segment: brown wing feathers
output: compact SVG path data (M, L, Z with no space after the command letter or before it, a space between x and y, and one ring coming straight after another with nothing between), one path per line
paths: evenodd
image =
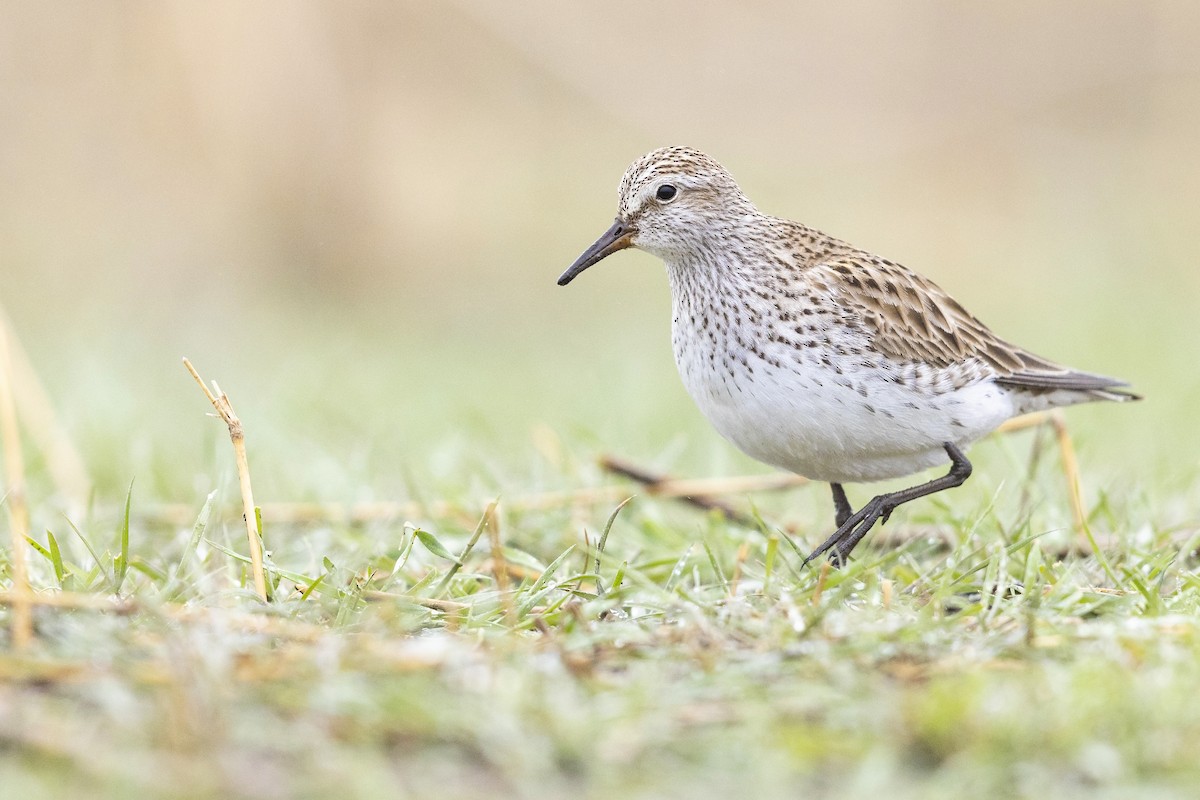
M922 361L944 368L974 358L992 367L996 383L1030 390L1099 392L1117 399L1137 398L1131 393L1113 390L1127 384L1109 377L1068 369L1005 342L934 283L894 262L861 252L816 266L832 285L846 284L848 291L842 293L841 302L851 304L872 330L874 347L903 362Z

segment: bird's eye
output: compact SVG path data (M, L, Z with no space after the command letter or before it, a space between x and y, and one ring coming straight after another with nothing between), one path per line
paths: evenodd
M677 189L674 185L668 184L663 184L657 188L656 193L657 199L662 202L668 202L675 198L677 194Z

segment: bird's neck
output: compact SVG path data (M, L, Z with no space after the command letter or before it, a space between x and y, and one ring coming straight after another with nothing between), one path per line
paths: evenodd
M721 226L714 226L689 249L663 255L673 295L678 303L681 299L704 303L734 296L764 298L778 289L782 279L804 265L797 262L796 238L810 232L798 224L754 214L724 220Z

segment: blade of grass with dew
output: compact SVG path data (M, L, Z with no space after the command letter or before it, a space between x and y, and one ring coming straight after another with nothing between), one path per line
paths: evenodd
M321 574L314 580L309 583L303 591L299 599L302 602L306 600L322 585L329 573L326 572Z
M261 507L256 505L254 509L255 517L255 526L258 539L258 550L263 560L265 601L272 602L280 578L277 571L273 570L269 562L269 552L266 548ZM274 576L274 581L264 579L267 575Z
M623 561L614 576L612 584L610 587L609 591L613 591L620 588L624 582L625 575L628 568L628 561Z
M229 557L247 566L253 566L251 558L209 538L205 538L204 541L210 546ZM271 566L270 571L298 585L308 585L312 579L301 573L280 568L276 566ZM336 590L324 586L320 592L333 596ZM263 569L267 569L265 563Z
M67 572L64 565L60 548L57 539L51 530L47 529L46 532L49 551L50 551L51 561L60 589L69 590Z
M707 539L701 542L717 580L724 590L728 593L729 587L729 583Z
M349 622L352 615L358 612L365 602L362 597L362 585L357 581L352 580L348 586L339 593L339 602L333 623L335 627L345 627Z
M1010 555L1016 552L1026 545L1054 532L1046 531L1025 537L1009 545L1005 549L1006 553ZM965 580L977 572L987 567L989 560L985 559L961 574L950 583L950 587ZM956 565L943 568L926 580L933 584L940 583L947 574L955 569ZM963 564L977 557L983 552L984 548L978 548L959 560L957 564Z
M133 484L131 480L127 493L119 535L118 553L114 558L114 593L120 593L126 576L129 564L129 530L131 502Z
M691 555L694 548L694 543L688 545L685 551L675 563L663 587L663 591L670 592L681 575Z
M156 583L163 583L167 578L167 572L159 567L138 556L135 556L129 560L128 568L135 570L150 578Z
M89 574L88 581L89 585L92 580L97 574L103 577L106 582L109 583L111 591L115 592L115 578L107 572L103 562L91 544L75 524L69 517L64 517L68 525L82 543L93 560L94 568Z
M518 606L518 612L520 616L525 616L541 597L556 587L548 585L549 581L575 549L575 545L571 545L552 561L533 584L524 592L525 598Z
M802 563L806 557L786 533L777 527L770 526L761 515L757 504L751 502L750 507L751 515L760 533L767 539L769 548L771 538L783 538L793 550ZM788 559L782 560L794 578L798 581L804 578ZM766 583L764 583L764 592L766 589ZM772 560L775 554L771 554Z
M402 547L393 568L393 573L399 573L407 563L410 557L417 540L415 533L416 528L406 523L403 533L408 534L407 538Z
M461 554L455 559L453 564L435 590L434 595L439 596L445 592L450 582L460 569L492 519L496 509L498 501L492 501L485 510Z
M1151 589L1141 577L1131 571L1126 570L1125 575L1127 581L1131 583L1146 602L1145 615L1159 616L1163 614L1165 609L1162 598L1159 593Z
M425 548L434 555L449 561L461 567L461 563L459 563L457 558L438 540L436 536L422 529L418 528L414 532L416 536Z
M53 557L49 549L30 536L25 536L28 545L45 558L53 564Z
M629 496L614 508L607 520L595 552L595 564L594 570L598 577L602 567L602 558L609 534L621 510L633 500L633 496ZM605 591L601 579L596 577L597 596L603 596Z
M768 537L767 544L767 548L764 560L764 574L762 590L763 594L767 594L769 587L772 574L772 570L778 549L779 537L773 534Z
M164 586L162 593L164 597L173 597L179 592L188 573L191 563L210 521L217 491L216 489L208 494L196 518L190 535L184 546L179 558L169 572L170 577Z

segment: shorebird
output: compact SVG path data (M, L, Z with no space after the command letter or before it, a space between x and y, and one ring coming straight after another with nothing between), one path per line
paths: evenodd
M907 268L794 221L765 215L747 198L728 171L708 155L688 147L666 147L635 160L620 180L618 213L613 225L562 274L557 283L564 286L585 270L617 251L634 246L664 261L672 293L674 357L684 385L705 416L724 437L756 460L832 485L836 529L804 562L826 555L840 565L877 522L883 524L899 505L963 484L973 469L963 450L1009 418L1026 413L1084 402L1136 400L1123 381L1062 366L1002 340L932 281ZM949 461L947 474L906 489L878 494L854 512L842 484L879 481L909 475Z

